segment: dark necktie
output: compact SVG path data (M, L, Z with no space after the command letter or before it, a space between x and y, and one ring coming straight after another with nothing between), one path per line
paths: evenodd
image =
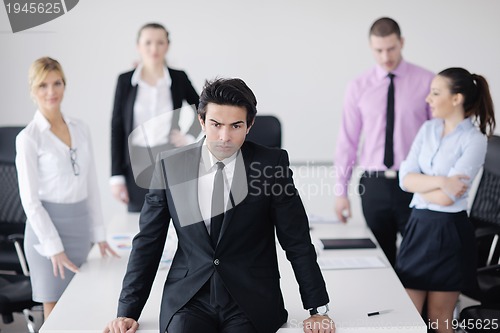
M210 235L215 249L217 245L224 218L224 211L225 207L224 202L224 189L223 168L226 166L221 162L217 162L217 166L218 168L214 180L214 184L212 196ZM216 269L215 269L210 281L210 304L214 307L222 308L229 302L230 297ZM213 264L218 265L218 259L215 259Z
M224 217L224 189L223 168L226 166L221 162L217 162L217 171L215 175L212 195L211 214L210 235L214 246L217 244L221 229Z
M391 168L394 163L393 141L394 127L394 117L395 119L394 110L394 83L393 79L395 74L389 73L388 76L390 79L390 83L387 96L387 113L385 143L384 164L387 168Z

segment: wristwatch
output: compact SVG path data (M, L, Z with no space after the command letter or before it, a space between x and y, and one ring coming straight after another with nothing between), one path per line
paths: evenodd
M311 316L316 314L321 315L323 316L327 314L329 310L329 308L328 304L325 304L325 305L317 307L316 307L309 309L310 314Z

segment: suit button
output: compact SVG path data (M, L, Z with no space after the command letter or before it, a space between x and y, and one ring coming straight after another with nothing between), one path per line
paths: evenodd
M219 265L220 262L219 259L215 259L214 262L215 265Z

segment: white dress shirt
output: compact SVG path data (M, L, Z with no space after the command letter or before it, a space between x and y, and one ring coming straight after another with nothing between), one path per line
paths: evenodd
M65 250L58 233L49 215L42 205L41 201L57 203L74 203L86 200L91 218L90 224L93 242L105 241L105 235L97 179L89 130L85 124L78 120L62 116L68 127L71 138L72 149L76 151L76 162L78 166L79 175L75 175L69 147L58 138L50 129L50 124L41 112L37 110L33 119L18 135L16 139L16 163L21 201L29 223L33 229L40 243L34 246L40 254L49 257Z
M209 233L210 233L212 195L215 175L218 168L216 163L220 161L209 151L205 140L203 145L199 168L198 189L198 199L201 215ZM235 169L236 157L239 152L239 150L231 156L221 161L225 166L222 170L224 181L224 200L226 208L230 205L229 200L229 195Z

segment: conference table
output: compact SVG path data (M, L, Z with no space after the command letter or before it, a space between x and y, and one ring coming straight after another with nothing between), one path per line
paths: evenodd
M318 260L333 269L322 269L323 274L330 297L330 317L336 322L337 332L389 332L422 333L427 331L426 325L416 310L392 268L379 247L372 249L323 250L319 238L370 238L376 243L371 231L365 225L354 225L329 222L311 223L311 236L318 253ZM138 214L124 214L115 216L108 229L108 240L118 251L120 258L101 258L97 246L92 249L86 262L75 276L62 296L48 319L40 329L40 333L86 333L101 332L107 323L116 316L117 303L130 251L130 239L138 230ZM303 309L297 284L290 264L287 260L281 247L277 245L282 290L286 308L289 314L287 323L277 332L284 333L303 332L302 321L310 315ZM168 272L168 261L175 249L176 238L174 229L170 228L166 246L164 251L165 257L160 266L150 296L139 320L139 333L157 333L159 311L164 281ZM371 312L380 312L380 314L368 316Z

